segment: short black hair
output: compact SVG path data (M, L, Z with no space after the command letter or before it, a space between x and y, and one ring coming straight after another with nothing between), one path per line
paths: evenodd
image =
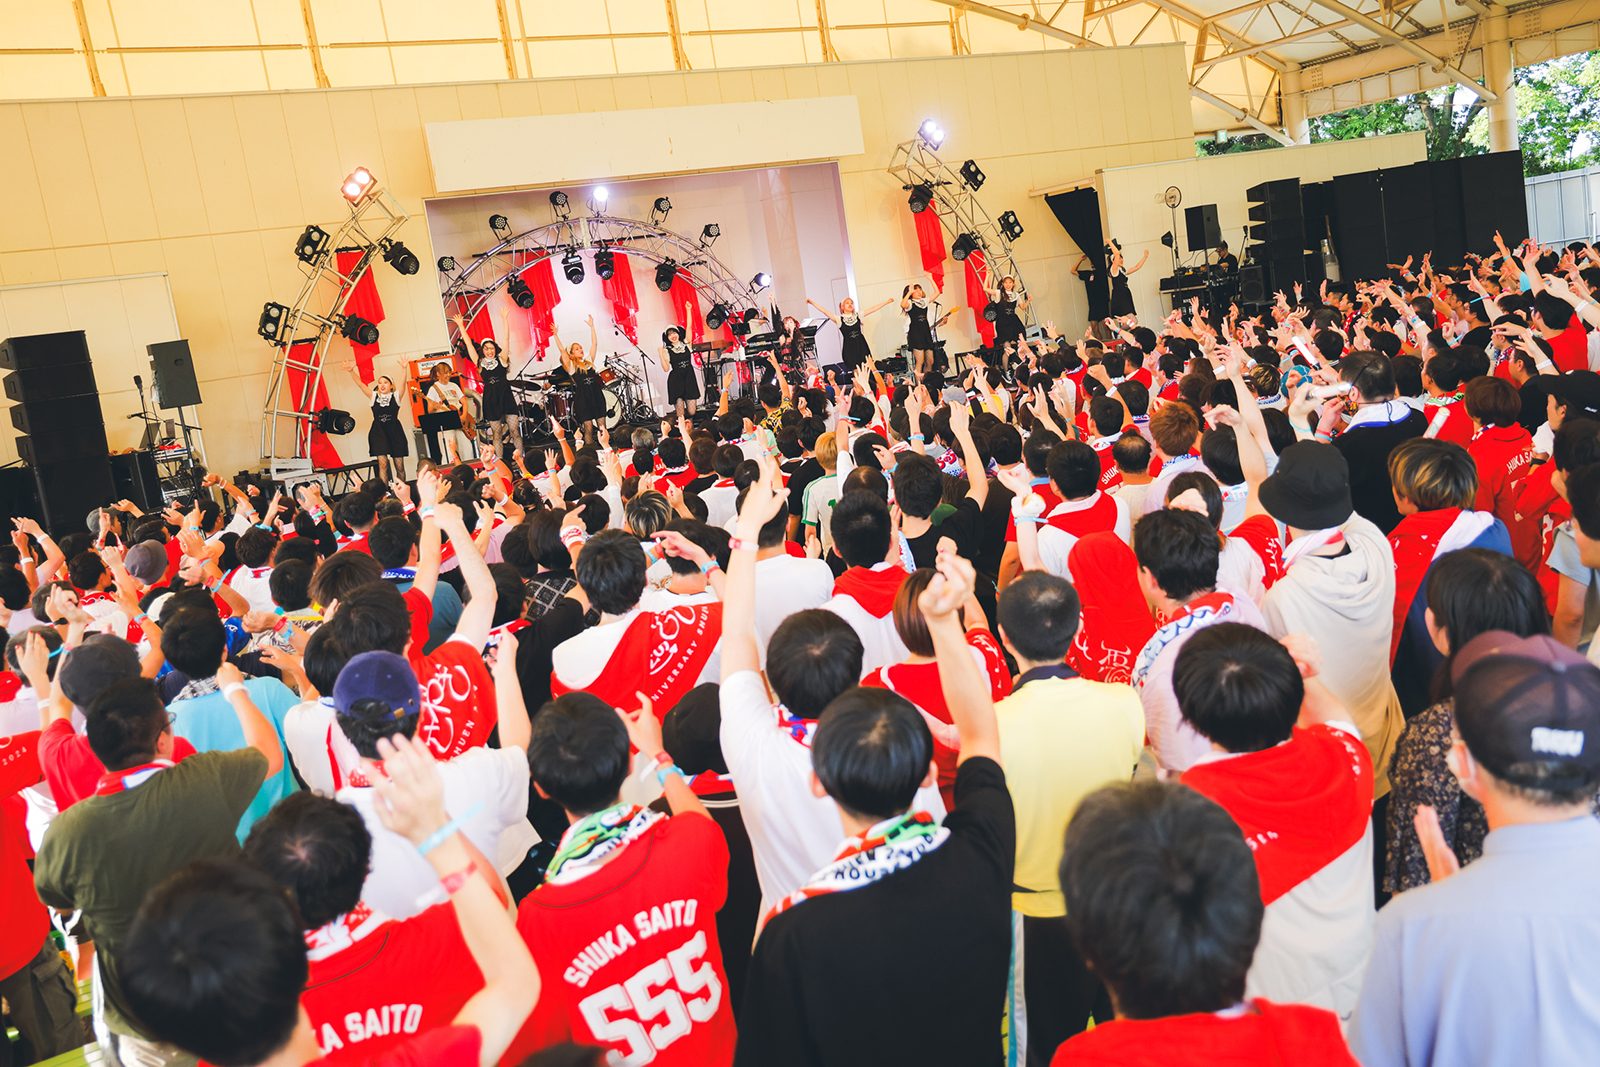
M269 577L269 591L275 605L286 611L297 611L307 609L311 602L309 588L314 568L303 559L290 559L275 565Z
M1547 328L1559 331L1567 329L1571 325L1574 315L1573 306L1564 299L1549 292L1540 292L1534 296L1534 311L1543 321Z
M302 667L309 681L319 694L331 695L339 673L352 656L338 640L337 631L329 625L322 625L310 633L303 654Z
M384 651L402 655L411 636L410 613L403 596L396 586L388 582L378 581L359 587L341 601L338 611L322 628L333 627L340 643L352 656L366 651Z
M1028 438L1023 447L1023 459L1031 476L1037 478L1048 477L1048 457L1055 444L1062 440L1050 431L1038 427Z
M630 768L628 733L619 716L608 703L589 693L581 691L564 694L545 704L534 718L527 754L532 779L550 798L566 810L585 816L615 803Z
M1103 787L1082 800L1067 827L1060 873L1068 929L1076 948L1093 973L1107 985L1122 1017L1140 1019L1222 1011L1241 1002L1265 914L1254 861L1236 822L1217 803L1179 783L1146 780Z
M617 615L624 614L637 606L646 586L646 559L637 539L620 530L605 530L593 536L582 548L578 557L575 571L577 580L593 606L602 613Z
M164 625L161 630L161 650L167 661L175 668L192 679L210 677L216 674L223 661L227 644L226 629L216 611L208 605L164 613Z
M686 449L681 439L675 436L668 436L663 438L657 448L656 453L664 466L668 468L677 468L682 467L687 463Z
M1218 533L1205 516L1182 510L1163 508L1140 517L1134 528L1133 548L1139 565L1149 571L1163 592L1174 600L1185 600L1197 593L1215 588L1220 555Z
M153 681L137 676L113 682L98 694L85 711L86 735L91 751L111 771L122 770L148 760L156 750L159 737L169 727L166 708Z
M1256 752L1288 740L1304 700L1304 682L1289 651L1271 636L1247 624L1226 622L1200 629L1183 644L1174 663L1172 685L1183 718L1202 736L1230 752Z
M81 590L91 590L97 587L102 578L109 573L107 568L97 553L90 551L85 551L72 556L67 568L67 577L74 587Z
M922 519L930 518L942 499L944 486L943 475L935 461L924 454L909 452L901 455L891 475L896 502L906 516Z
M569 549L561 542L560 533L564 512L550 509L542 509L529 514L520 528L527 542L532 560L535 565L549 571L567 571L571 569L571 558ZM513 530L512 537L518 536L518 532Z
M870 567L885 561L893 532L891 514L887 502L871 491L850 490L843 493L830 516L830 529L836 549L848 565Z
M932 736L919 711L902 696L885 689L854 686L835 698L821 715L811 746L813 770L831 798L845 811L855 817L879 820L900 814L910 807L922 782L928 777L933 756Z
M1143 474L1148 472L1152 456L1151 444L1143 435L1134 430L1130 430L1121 434L1116 440L1111 449L1114 462L1119 470Z
M1594 462L1600 462L1600 420L1587 417L1573 417L1569 416L1562 419L1562 426L1555 432L1551 453L1551 463L1556 471L1570 472Z
M1428 571L1426 601L1436 626L1444 632L1450 649L1434 681L1434 692L1440 700L1450 695L1452 687L1449 666L1454 654L1480 634L1491 631L1505 631L1522 637L1550 634L1550 619L1537 577L1514 558L1493 550L1470 547L1441 554Z
M370 494L358 490L343 497L335 508L335 517L342 523L353 530L357 527L373 523L376 517L377 499Z
M1009 424L998 425L988 436L990 448L997 463L1002 466L1012 466L1022 459L1023 443L1021 433L1016 427ZM904 410L898 407L896 411Z
M1600 463L1591 463L1570 472L1566 480L1567 493L1575 522L1584 535L1591 539L1600 540Z
M306 931L318 929L357 906L371 860L372 839L361 815L353 806L302 790L282 799L252 827L244 844L244 857L291 894Z
M1079 626L1081 606L1079 597L1071 582L1045 571L1026 571L1000 591L997 608L997 624L1007 640L1019 656L1032 662L1060 662L1071 648Z
M1049 478L1064 500L1075 500L1091 496L1097 489L1100 476L1100 464L1098 456L1092 447L1080 441L1068 440L1057 443L1050 452L1048 462Z
M354 549L345 549L336 552L320 563L314 571L310 587L312 599L324 608L336 602L341 603L357 589L368 584L381 582L383 567L371 554Z
M808 609L793 613L784 619L774 631L768 643L767 670L768 680L780 702L793 714L802 718L816 718L841 693L858 682L862 674L863 645L855 630L838 614L822 609Z
M743 452L738 445L725 443L717 446L713 456L713 465L715 472L719 478L732 478L740 463L744 461L745 457Z
M1234 486L1243 483L1245 479L1239 457L1238 440L1233 427L1225 425L1206 430L1202 435L1200 443L1200 454L1203 463L1212 473L1220 485Z
M1396 382L1394 370L1388 357L1380 353L1368 351L1351 353L1342 359L1338 368L1341 380L1360 392L1363 398L1369 400L1380 400L1392 398L1396 395Z
M418 542L418 533L409 520L398 517L381 519L368 534L368 543L371 556L385 569L404 567L408 561L413 548Z
M786 539L788 523L790 516L788 501L780 501L774 516L763 525L758 533L757 544L759 548L769 548L783 544ZM752 483L738 487L736 499L736 512L743 507Z
M1118 432L1124 421L1124 411L1122 406L1113 398L1102 393L1091 398L1088 405L1089 416L1097 435L1108 436Z
M257 525L248 529L241 534L235 546L239 561L242 566L254 568L267 565L271 559L280 537L275 530Z
M1177 475L1167 484L1163 506L1167 506L1175 499L1191 489L1199 494L1206 508L1206 517L1214 527L1220 529L1224 505L1222 493L1217 481L1212 475L1200 470L1188 470Z
M247 1067L264 1061L287 1046L299 1021L299 1000L309 974L303 926L288 895L267 874L241 861L203 861L184 868L156 888L145 900L118 956L122 992L145 1035L178 1047L218 1067Z

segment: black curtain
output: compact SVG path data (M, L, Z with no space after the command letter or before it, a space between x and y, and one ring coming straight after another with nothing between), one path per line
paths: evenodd
M1089 319L1097 321L1111 316L1109 290L1108 269L1098 193L1092 186L1060 193L1047 195L1045 199L1052 212L1069 236L1086 255L1094 270L1084 280L1088 300Z

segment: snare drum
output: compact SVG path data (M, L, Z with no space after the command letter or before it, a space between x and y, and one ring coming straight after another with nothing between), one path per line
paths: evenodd
M546 391L544 398L545 411L552 421L567 421L571 415L572 407L572 390L562 388L553 388Z
M608 368L599 371L599 380L604 385L610 384L617 380L618 376L615 370Z

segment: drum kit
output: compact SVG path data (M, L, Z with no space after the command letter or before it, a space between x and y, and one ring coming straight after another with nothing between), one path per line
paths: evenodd
M557 424L570 433L578 427L573 384L570 375L563 369L557 368L546 372L530 374L508 380L516 400L521 435L530 442L553 437ZM604 422L608 431L614 431L626 421L653 422L656 416L654 406L647 397L654 392L649 381L640 373L613 355L599 372L605 406Z

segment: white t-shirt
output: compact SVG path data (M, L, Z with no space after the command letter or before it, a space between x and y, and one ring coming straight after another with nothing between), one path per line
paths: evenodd
M624 634L641 610L665 610L671 605L664 601L647 603L642 600L641 605L614 621L602 623L584 630L556 646L552 652L552 668L555 675L568 689L582 689L593 683L604 671ZM720 676L720 643L712 651L696 683L716 682ZM695 601L674 597L674 603L689 603ZM673 594L656 593L657 597L669 597Z
M756 562L755 634L762 665L765 666L767 646L773 633L786 618L800 611L822 607L832 596L834 577L827 563L819 559L805 559L783 554Z
M360 756L337 725L336 712L331 703L331 697L320 700L302 702L289 709L284 715L283 732L285 746L296 771L309 790L320 796L334 797L344 783L344 777L350 770L359 766ZM340 780L335 782L334 763L339 767Z
M428 400L436 406L460 407L464 400L464 395L460 387L449 381L434 383L427 391L426 395Z
M530 780L525 749L518 747L495 749L479 747L438 765L443 782L445 810L460 823L462 832L505 876L517 868L539 838L526 817ZM341 789L335 798L357 809L372 836L371 866L360 899L393 919L407 918L444 899L438 876L413 843L384 827L374 808L375 790L367 787Z
M735 516L737 508L738 489L731 484L723 485L715 483L700 493L700 497L707 507L707 524L714 527L723 527Z
M814 480L807 486L803 495L801 515L804 525L816 529L824 554L832 548L831 519L832 510L837 503L841 481L837 473L824 475Z
M741 812L750 840L762 896L762 913L806 883L814 873L833 860L845 836L837 807L827 797L816 797L810 789L811 750L779 725L778 714L758 673L742 670L725 681L720 688L721 721L720 738L723 754L738 792ZM912 806L941 818L946 811L936 788L920 789Z
M864 676L879 668L900 662L908 656L909 652L895 628L892 613L880 618L871 615L852 597L839 593L829 598L821 607L839 615L855 630L863 645L862 671Z
M1038 525L1037 541L1039 554L1044 568L1053 575L1070 580L1068 558L1079 537L1043 522ZM1112 496L1117 512L1113 532L1126 543L1131 543L1131 518L1127 501L1119 496ZM1099 504L1102 494L1097 492L1080 500L1062 502L1049 511L1048 518L1072 513Z
M277 608L270 591L271 567L252 568L240 566L229 576L227 584L246 601L250 609L271 613Z

